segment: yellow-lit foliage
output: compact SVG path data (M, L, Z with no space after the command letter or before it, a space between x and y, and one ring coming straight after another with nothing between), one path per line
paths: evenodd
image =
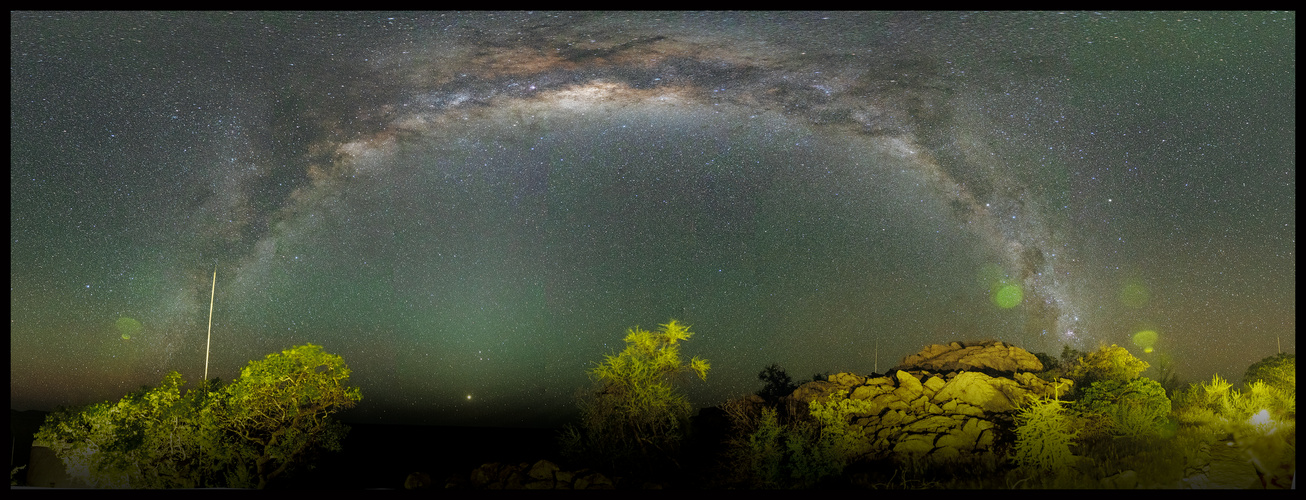
M848 399L846 390L842 390L828 396L825 401L813 400L808 403L811 420L800 421L786 441L789 454L790 474L798 487L813 487L827 478L840 476L850 462L871 452L871 442L864 427L851 424L855 415L872 413L875 405L867 400Z
M694 336L687 326L673 319L656 331L650 331L637 327L629 329L624 339L626 346L620 353L609 355L588 372L597 387L580 400L584 434L572 429L565 445L573 455L585 455L617 465L631 465L636 462L674 455L692 408L687 398L672 385L676 374L688 371L705 380L711 364L706 360L694 356L686 365L680 357L680 343Z
M104 403L52 413L35 437L37 443L51 448L63 462L70 475L97 487L129 488L266 487L269 482L302 466L311 467L311 459L323 450L339 451L348 428L333 417L334 413L353 407L362 398L359 388L348 386L350 371L342 357L324 352L322 348L308 343L249 363L233 383L223 388L216 387L216 379L182 395L184 382L178 372L169 372L159 386L129 394L116 403Z
M1257 379L1243 390L1237 390L1216 374L1210 383L1194 385L1185 395L1183 407L1176 413L1180 420L1206 430L1208 436L1214 437L1231 435L1239 448L1258 470L1266 486L1287 487L1295 470L1295 392Z
M1235 431L1234 427L1245 424L1265 428L1271 423L1289 424L1295 427L1295 393L1259 380L1247 386L1245 390L1234 390L1231 384L1217 374L1209 383L1194 384L1183 394L1175 410L1176 416L1183 422L1189 425L1211 427L1212 431L1226 433Z
M1088 387L1092 382L1102 380L1115 380L1121 382L1128 382L1139 377L1150 365L1129 353L1125 348L1113 344L1109 347L1104 346L1080 358L1068 376L1076 381L1076 387Z
M1067 471L1073 463L1074 458L1070 450L1079 432L1070 430L1062 408L1062 402L1054 399L1036 397L1031 395L1027 405L1023 406L1017 416L1016 441L1011 459L1019 466L1040 471L1059 473Z

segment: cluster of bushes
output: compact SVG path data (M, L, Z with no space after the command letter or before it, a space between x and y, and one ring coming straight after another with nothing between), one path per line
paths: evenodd
M1246 390L1237 392L1221 381L1168 390L1162 382L1141 376L1150 365L1113 344L1085 353L1066 348L1059 359L1039 354L1048 370L1039 376L1073 379L1075 389L1058 397L1030 397L1017 412L1007 450L1007 474L985 479L962 479L953 483L976 487L1101 487L1103 479L1132 469L1145 484L1170 487L1185 476L1186 466L1206 459L1200 455L1218 432L1240 437L1240 447L1261 447L1267 484L1290 476L1295 464L1295 365L1291 356L1270 357L1248 370ZM798 386L774 364L758 375L767 385L753 397L734 400L724 405L733 425L721 486L748 488L803 488L850 484L846 471L868 453L869 437L851 421L866 410L864 403L837 393L824 401L813 401L805 408L796 408L786 396ZM1161 379L1178 386L1172 371L1162 370ZM1270 428L1278 433L1268 443L1265 437ZM1193 425L1199 421L1208 425L1201 431ZM895 476L910 472L897 470Z
M1206 449L1216 438L1231 437L1253 459L1267 487L1273 482L1285 486L1295 465L1295 359L1289 354L1264 359L1247 370L1245 390L1238 391L1217 375L1209 384L1194 384L1185 389L1167 391L1161 382L1140 376L1149 366L1114 344L1083 355L1073 363L1064 362L1067 354L1074 355L1067 347L1062 360L1051 368L1075 380L1075 390L1063 401L1034 397L1017 415L1016 439L1011 457L1019 475L1031 485L1047 487L1094 487L1104 478L1131 469L1141 479L1155 486L1173 486L1184 477L1188 465L1204 463ZM1173 372L1162 373L1163 380L1174 383Z
M1174 416L1183 430L1207 442L1218 439L1238 445L1255 467L1264 487L1288 487L1295 472L1295 355L1281 354L1265 359L1249 367L1245 375L1243 387L1239 389L1217 375L1208 383L1194 384L1177 396Z
M182 393L184 382L179 372L168 373L158 387L145 387L113 403L108 402L75 408L62 408L50 414L35 436L34 444L52 449L69 475L95 487L122 488L186 488L209 487L262 488L300 465L308 464L317 452L338 449L349 428L331 418L334 413L354 406L362 398L358 388L347 387L350 371L341 357L324 352L320 346L307 344L249 363L235 382L220 388L217 379Z
M842 478L846 468L859 458L870 452L870 438L861 426L853 425L853 415L867 413L871 410L869 401L849 399L846 391L839 391L824 401L811 400L804 409L782 406L786 411L745 399L731 401L725 406L735 432L731 440L725 468L727 475L722 480L727 486L751 488L809 488L834 484Z

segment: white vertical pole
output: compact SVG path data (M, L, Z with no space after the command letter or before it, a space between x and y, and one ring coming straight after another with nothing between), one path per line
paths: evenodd
M209 363L209 351L211 342L212 317L216 284L216 262L213 276L213 280L211 290L211 296L210 313L208 325L208 339L206 342L206 356L204 376L203 380L206 385L208 379L207 375Z

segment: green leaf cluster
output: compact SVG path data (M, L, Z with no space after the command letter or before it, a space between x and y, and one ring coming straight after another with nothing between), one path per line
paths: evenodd
M1088 387L1093 382L1105 380L1113 380L1125 382L1138 378L1140 374L1148 368L1149 364L1135 357L1122 347L1113 344L1109 346L1104 346L1080 358L1068 374L1069 378L1075 380L1077 387Z
M863 427L852 424L855 416L870 413L872 404L867 401L848 399L846 391L841 391L822 401L809 401L807 417L783 423L776 408L762 407L758 416L746 409L741 402L728 403L727 408L738 436L731 441L731 461L733 481L740 486L756 488L773 488L782 487L809 488L831 479L840 477L851 462L871 452L871 442Z
M783 465L787 449L784 443L787 430L778 420L777 412L774 408L766 407L762 411L756 430L748 436L747 450L740 458L745 462L744 466L748 471L754 487L769 488L778 487L786 483Z
M1250 421L1264 410L1266 417L1278 422L1295 422L1295 392L1284 387L1272 385L1259 378L1242 390L1233 389L1233 385L1216 374L1209 383L1194 384L1179 398L1176 413L1184 423L1217 427L1217 431L1227 432L1230 424L1244 423Z
M1177 398L1175 414L1181 424L1205 437L1205 441L1231 436L1257 469L1262 480L1282 486L1288 484L1295 473L1295 392L1258 379L1242 390L1235 389L1229 382L1215 375L1209 383L1193 384Z
M692 408L687 398L673 384L678 374L689 372L705 380L711 363L695 356L687 364L680 357L680 343L689 340L693 335L688 326L673 319L656 331L649 331L636 327L629 329L625 338L626 348L618 354L608 356L588 372L596 388L584 394L580 400L582 430L569 428L564 431L564 447L571 456L602 461L617 467L649 466L668 460L674 463Z
M1248 367L1243 378L1244 384L1249 385L1261 380L1272 387L1283 389L1294 394L1296 389L1295 378L1295 355L1287 353L1280 353L1274 356L1267 357Z
M786 442L790 455L791 475L801 487L810 487L827 478L840 476L851 461L870 452L870 441L863 426L852 425L854 415L870 413L875 407L870 401L849 399L845 390L831 395L826 401L813 400L809 402L810 421L802 421Z
M220 390L214 382L181 394L185 383L178 372L168 373L157 387L144 388L119 400L52 412L36 435L35 444L50 447L65 465L66 472L94 487L125 488L263 487L321 449L336 450L348 429L330 417L337 411L352 407L362 398L358 388L347 387L349 371L340 357L323 352L320 345L300 346L249 364L234 383Z
M1124 382L1115 379L1099 380L1081 391L1079 400L1075 402L1074 407L1077 413L1090 422L1101 422L1101 426L1085 426L1094 430L1090 435L1102 433L1117 437L1137 438L1160 435L1166 431L1172 404L1161 384L1145 377Z
M105 402L80 408L61 408L50 414L35 436L35 444L51 448L62 461L68 474L94 487L115 488L145 488L194 487L210 485L215 477L213 457L201 453L202 445L216 441L211 435L218 430L210 417L211 401L200 391L190 391L183 397L181 391L184 381L176 371L168 373L157 387L146 387L125 396L116 403Z
M1048 472L1063 473L1069 469L1073 463L1074 457L1070 450L1079 432L1069 430L1069 422L1062 407L1063 402L1052 398L1031 396L1028 404L1021 408L1016 417L1016 441L1013 454L1009 458L1021 467Z

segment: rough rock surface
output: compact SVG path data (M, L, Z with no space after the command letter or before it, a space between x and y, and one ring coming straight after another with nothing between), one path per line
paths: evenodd
M983 342L953 342L947 345L930 345L915 354L905 357L900 364L892 370L923 370L936 372L965 371L978 371L1012 373L1021 372L1041 372L1044 368L1042 364L1035 356L1024 349L997 341Z
M827 401L839 391L844 391L847 398L870 402L870 411L852 416L852 424L863 427L872 442L869 459L890 458L921 463L954 463L964 455L982 460L1000 461L995 444L1000 440L999 429L1010 427L1014 414L1029 395L1055 397L1066 394L1073 382L1067 378L1055 383L1046 382L1032 373L1018 372L1008 376L993 376L977 371L955 371L951 369L963 364L991 369L998 367L1023 370L1042 365L1032 355L1022 349L995 342L971 349L956 343L951 346L930 346L917 361L924 362L944 356L944 362L929 365L950 368L947 373L933 372L904 362L904 367L883 376L869 378L853 374L842 373L830 376L828 381L815 381L802 385L789 397L804 405L812 401ZM965 355L948 357L948 352Z
M505 464L497 462L484 464L475 470L467 478L455 476L448 479L445 488L450 489L592 489L615 489L615 481L601 473L588 469L573 471L562 470L557 464L547 460L541 460L535 463Z

